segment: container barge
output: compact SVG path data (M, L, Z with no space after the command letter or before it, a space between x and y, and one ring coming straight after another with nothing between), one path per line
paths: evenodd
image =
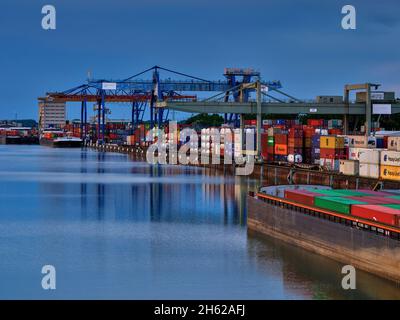
M294 186L274 186L262 188L257 192L248 194L248 211L247 222L249 230L258 232L272 236L286 242L344 263L391 280L400 283L400 198L398 193L384 192L375 192L368 190L337 190L324 187L312 188L308 186Z
M83 145L83 140L79 138L71 136L66 135L63 131L45 131L41 134L40 139L40 145L53 147L64 148L71 148L82 147Z

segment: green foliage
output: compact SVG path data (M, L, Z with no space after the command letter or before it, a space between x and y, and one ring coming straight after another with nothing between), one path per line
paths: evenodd
M183 124L189 124L193 126L194 127L202 127L200 128L207 127L216 127L221 126L224 122L224 121L223 117L217 114L211 114L213 115L206 114L202 113L204 114L199 114L191 117L184 121L183 120Z

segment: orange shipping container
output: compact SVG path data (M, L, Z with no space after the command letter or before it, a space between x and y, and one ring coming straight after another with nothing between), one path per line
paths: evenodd
M287 145L283 144L275 144L275 148L274 150L276 155L287 155Z

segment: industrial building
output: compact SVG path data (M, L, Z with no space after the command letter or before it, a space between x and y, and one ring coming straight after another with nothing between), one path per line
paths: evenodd
M42 130L49 128L60 128L65 125L66 117L66 103L57 101L58 102L52 101L39 101L39 128Z

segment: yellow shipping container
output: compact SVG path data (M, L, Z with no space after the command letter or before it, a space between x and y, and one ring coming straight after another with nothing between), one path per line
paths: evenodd
M321 136L320 139L320 148L326 148L333 149L344 148L344 137L328 136Z
M380 176L382 179L391 180L395 180L400 181L400 167L396 166L391 166L381 165L380 168Z

